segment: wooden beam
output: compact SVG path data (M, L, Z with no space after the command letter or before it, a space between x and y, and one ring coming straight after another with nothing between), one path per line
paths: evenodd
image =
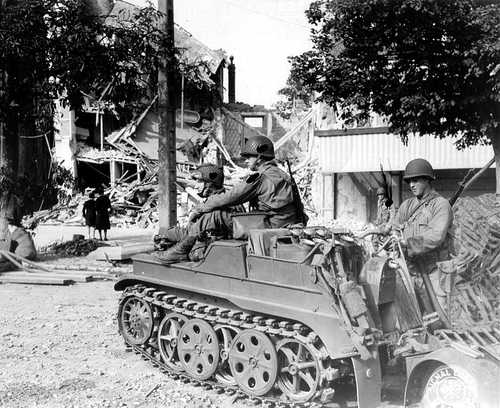
M350 176L356 186L362 195L363 195L368 198L370 194L371 188L369 180L366 177L363 173L349 173Z
M365 185L369 183L365 179L361 174L363 173L347 173L356 187L359 191L360 193L366 197L369 197L370 192L368 187Z
M62 273L56 273L38 272L34 271L30 272L20 271L14 271L10 272L4 272L0 274L0 280L6 278L23 278L28 280L32 278L39 279L45 279L47 278L52 279L69 280L73 282L78 282L83 283L88 282L92 280L92 276L88 274Z
M383 185L383 177L380 171L380 179L376 176L379 172L369 172L368 174L372 182L371 186L375 186L375 188L377 188Z
M30 273L26 273L25 276L0 276L0 283L8 283L31 284L36 284L59 285L68 285L72 283L72 280L68 279L44 277L38 277L34 276Z
M322 137L330 137L351 135L374 134L389 133L388 127L375 127L373 128L364 128L342 129L337 129L319 130L315 131L315 136Z

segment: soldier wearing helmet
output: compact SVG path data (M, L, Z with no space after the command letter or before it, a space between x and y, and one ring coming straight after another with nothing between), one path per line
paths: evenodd
M224 185L224 173L223 168L212 164L209 163L198 166L191 175L191 178L197 181L196 189L199 196L206 199L215 194L220 194L225 192ZM231 217L230 212L241 212L245 210L242 206L224 208L216 216L221 220L206 232L219 236L226 236L229 232L225 226L230 222ZM161 248L164 244L171 245L181 241L188 236L188 228L177 226L169 228L163 235L155 236L155 241ZM204 245L196 245L197 248Z
M253 171L246 179L236 185L229 191L223 193L211 195L204 203L197 206L191 214L188 230L188 235L176 245L168 250L162 257L162 262L169 263L185 260L196 239L203 231L211 229L223 229L232 230L232 220L222 216L222 212L227 208L249 202L251 209L269 213L269 222L272 229L298 223L298 216L295 203L290 176L278 167L274 159L274 147L272 141L266 137L258 135L248 139L242 149L240 156L244 157L249 169Z
M207 163L201 165L195 170L191 176L193 179L199 182L198 189L198 194L200 197L207 198L211 195L220 193L224 191L223 183L224 181L224 175L223 168L215 165Z
M423 159L419 158L410 161L406 167L403 178L409 186L413 196L403 202L390 224L390 228L400 230L403 238L402 242L406 249L410 271L418 271L429 275L432 285L440 303L444 295L439 286L439 274L436 263L449 258L448 241L448 234L453 222L453 213L449 202L434 190L432 183L435 178L434 172L430 163ZM417 278L415 281L416 289L426 311L433 311L431 307L421 280Z
M377 217L375 221L375 225L382 225L389 222L390 216L390 209L387 205L387 195L386 191L384 187L379 187L376 192L377 196Z

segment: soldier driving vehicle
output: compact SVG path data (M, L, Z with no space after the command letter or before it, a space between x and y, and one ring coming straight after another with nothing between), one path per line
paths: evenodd
M298 223L300 219L297 209L297 198L294 193L290 176L278 167L275 161L274 148L271 140L263 136L255 136L247 140L240 155L245 158L249 169L253 171L246 179L236 185L229 191L211 195L205 202L196 206L191 214L186 234L176 245L165 252L161 257L164 264L186 260L189 252L201 233L208 230L232 230L232 219L228 215L227 208L243 204L249 201L250 209L264 213L266 223L272 228L277 228Z

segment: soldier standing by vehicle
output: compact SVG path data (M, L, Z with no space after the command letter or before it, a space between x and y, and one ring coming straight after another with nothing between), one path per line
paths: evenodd
M376 192L377 196L377 216L374 223L376 226L381 228L390 221L391 215L391 209L386 205L387 199L387 195L386 191L384 187L379 187ZM382 243L381 240L383 239L378 235L374 235L372 238L372 246L376 252Z
M387 197L387 193L383 187L379 187L377 190L377 217L375 221L375 226L379 226L389 222L390 218L390 207L386 206Z
M435 307L429 297L425 288L424 281L417 273L429 275L428 276L438 300L442 303L443 295L439 282L439 272L436 263L449 258L449 250L448 233L453 221L453 215L450 203L433 189L432 181L436 179L431 164L426 160L419 158L411 161L407 164L403 178L408 184L414 196L404 201L401 205L394 218L387 226L382 228L383 232L387 233L393 230L401 231L402 237L401 243L408 257L408 265L410 272L415 278L415 289L426 312L432 312Z
M161 258L164 263L172 263L187 260L189 252L195 243L197 238L205 230L232 230L232 220L224 215L224 209L249 202L251 209L266 212L269 216L269 223L272 229L298 223L300 219L297 209L295 197L290 176L278 167L275 159L273 142L265 136L255 136L247 140L240 155L245 158L249 169L253 171L246 179L236 185L229 191L211 196L203 203L195 207L191 215L186 236L177 244L168 250Z

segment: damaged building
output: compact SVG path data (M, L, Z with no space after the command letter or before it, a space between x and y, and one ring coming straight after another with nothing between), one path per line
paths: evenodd
M246 137L257 134L262 134L277 139L285 132L271 112L260 106L255 107L242 103L236 103L235 75L236 69L232 56L228 57L225 51L211 49L193 36L185 28L175 25L175 46L180 52L181 58L186 64L199 65L199 78L209 86L201 89L183 78L177 88L175 104L176 108L176 126L177 160L179 172L205 161L222 163L238 162L241 147ZM73 173L80 190L98 185L113 186L118 182L140 180L148 170L146 162L158 161L159 120L156 99L152 100L148 107L131 122L123 125L97 96L84 95L86 103L84 109L79 113L61 108L55 140L55 158ZM139 9L135 6L123 1L116 1L109 13L110 17L125 19Z
M72 172L81 188L103 185L113 185L124 177L140 178L145 169L141 159L158 160L158 150L159 123L155 98L137 118L123 126L100 99L85 95L85 108L79 113L62 108L55 143L55 154L58 161ZM224 51L211 49L192 36L187 30L175 25L175 47L180 50L182 60L188 64L200 64L199 76L208 86L200 89L183 78L176 95L176 129L178 153L178 162L199 162L201 151L206 146L207 130L215 121L215 113L223 103L225 74L228 70L228 59ZM128 14L136 12L137 8L127 2L117 1L109 13L109 17L118 17L125 20ZM229 69L233 74L233 85L235 69Z

